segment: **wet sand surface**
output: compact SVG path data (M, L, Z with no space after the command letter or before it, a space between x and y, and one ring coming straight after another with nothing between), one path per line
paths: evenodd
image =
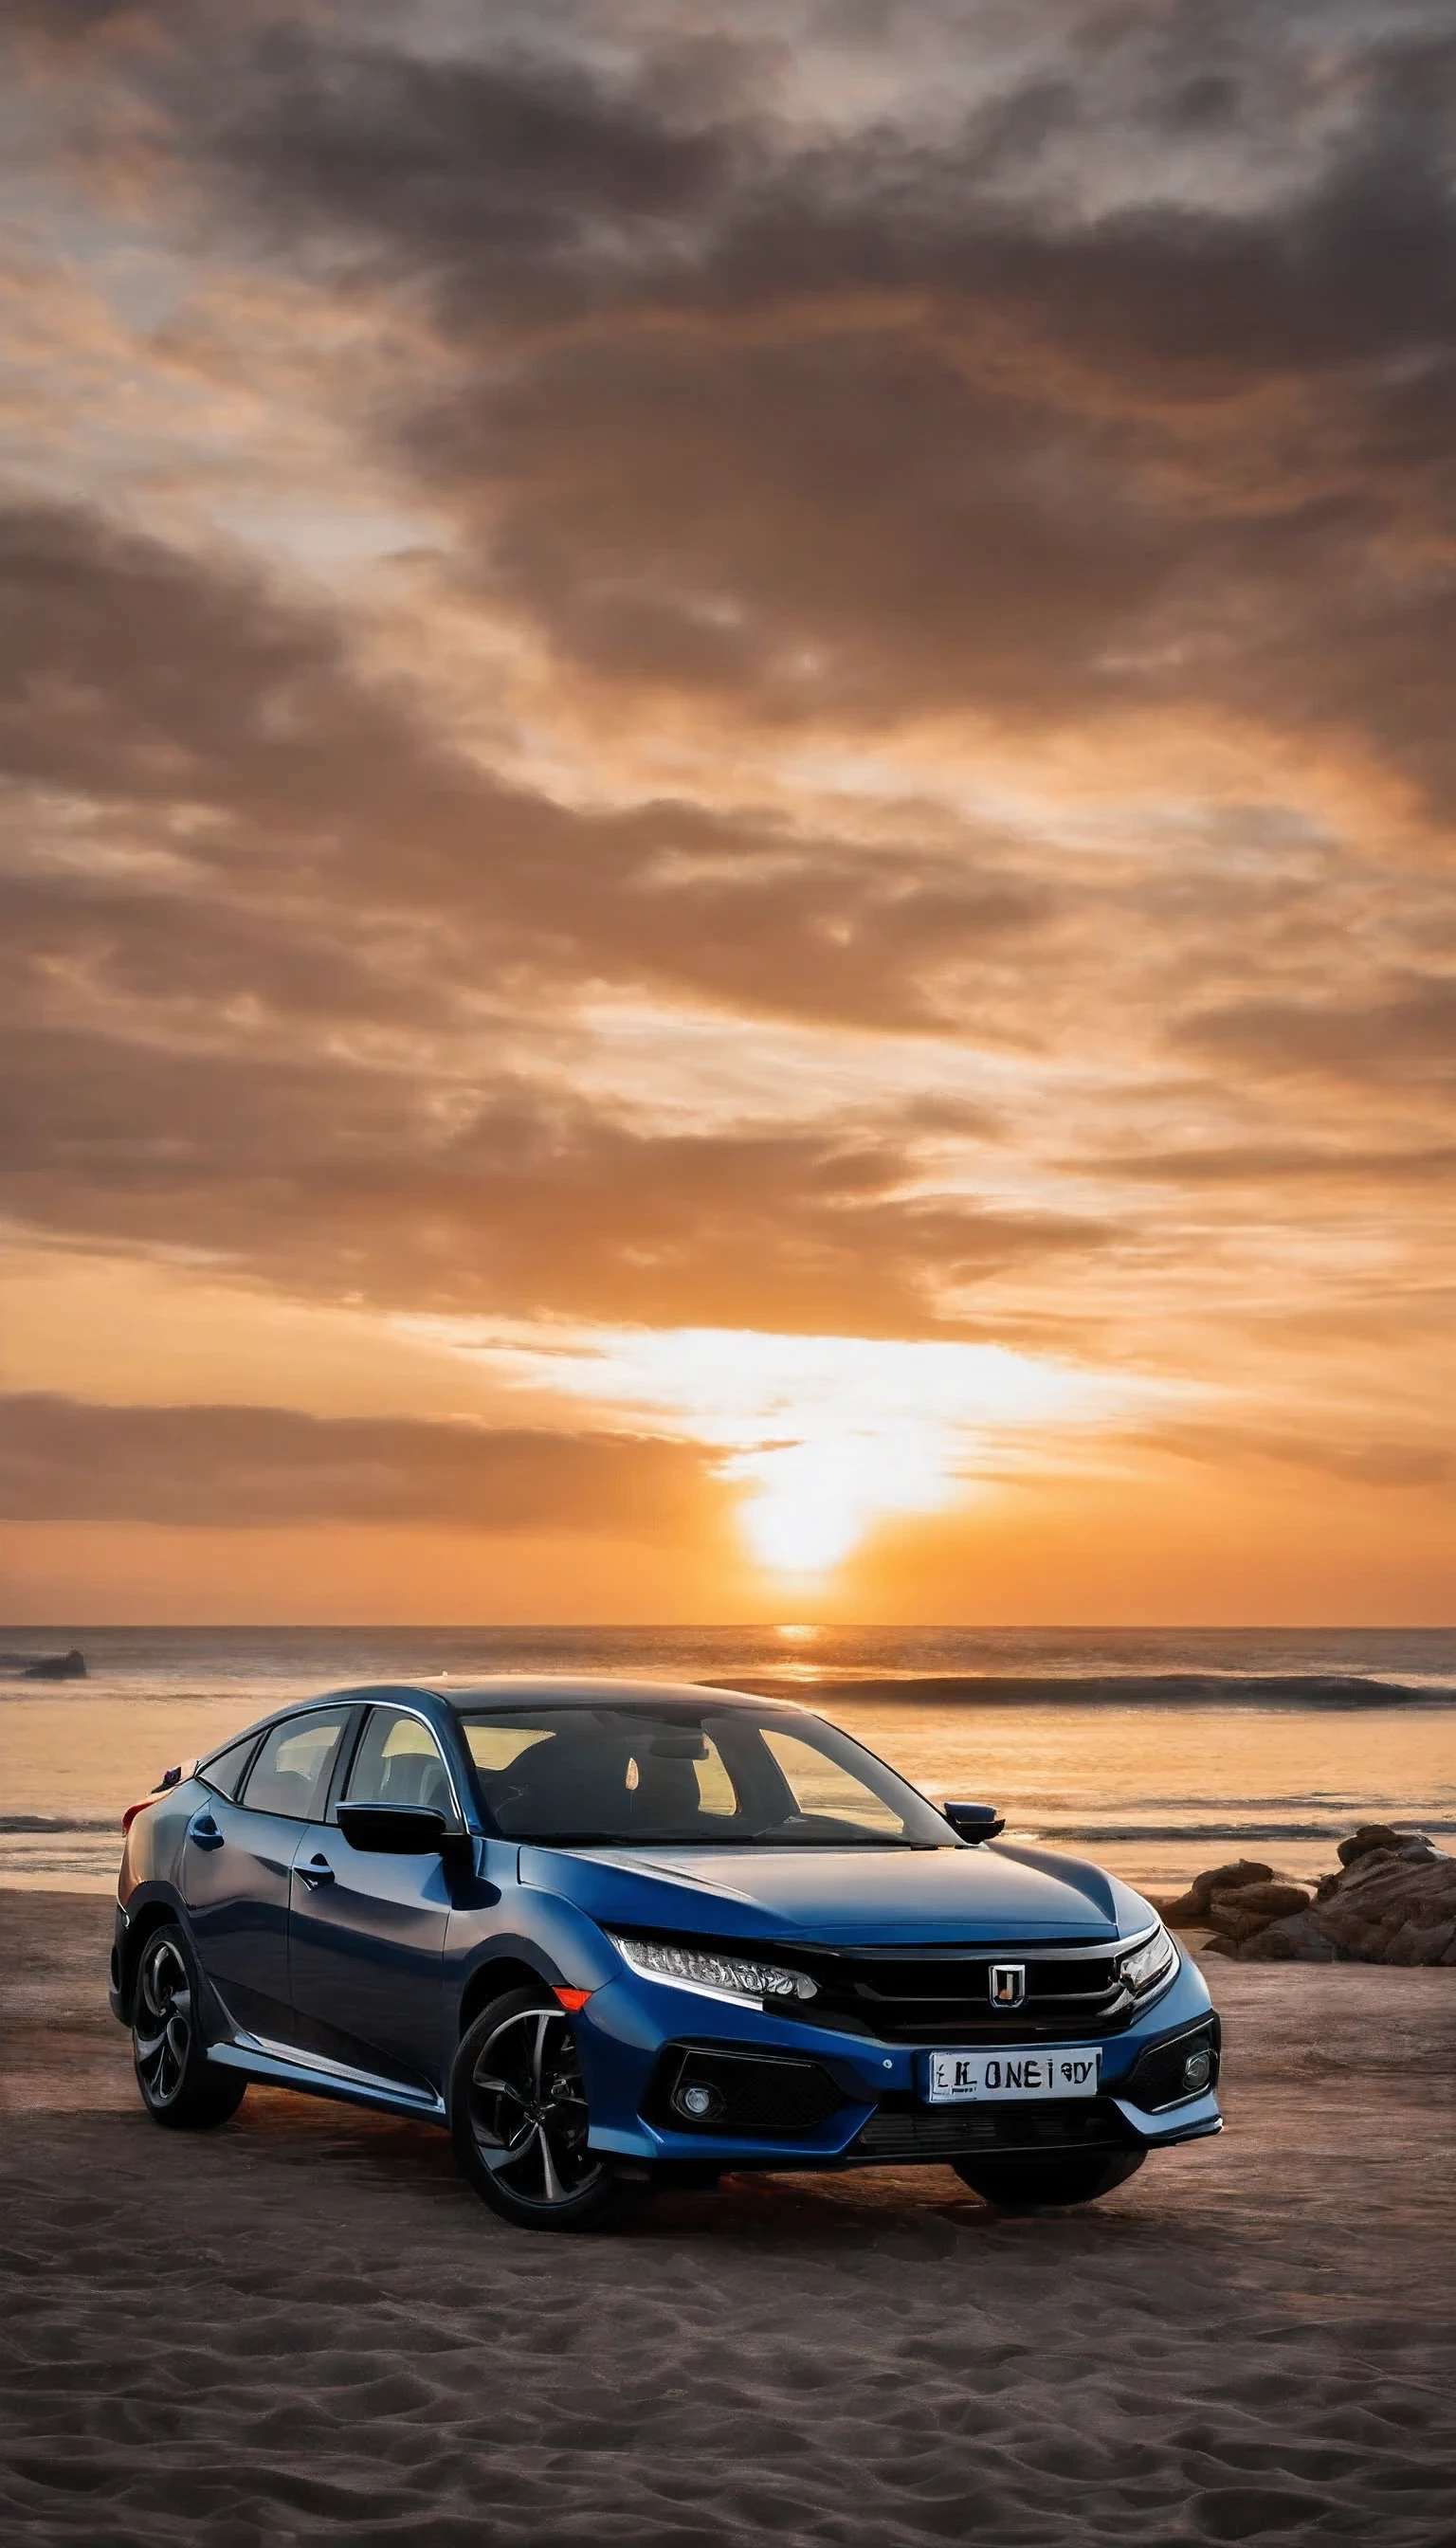
M999 2548L1251 2540L1456 2545L1456 1973L1357 1967L1210 1967L1228 2030L1226 2136L1158 2158L1093 2210L1011 2221L980 2204L948 2169L733 2181L721 2195L661 2199L629 2233L583 2239L522 2234L495 2222L456 2177L442 2134L277 2092L252 2090L235 2122L212 2137L164 2136L143 2117L103 1992L111 1908L92 1896L14 1894L0 1898L5 2011L4 2226L6 2422L0 2506L11 2539L63 2543L349 2543L448 2548L563 2542L677 2548L776 2539L879 2548L971 2537Z

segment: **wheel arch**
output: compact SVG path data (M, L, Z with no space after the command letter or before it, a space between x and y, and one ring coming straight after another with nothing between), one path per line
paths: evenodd
M117 1988L122 2005L122 2023L131 2025L133 1999L141 1953L149 1937L163 1926L178 1926L191 1944L185 1915L180 1903L166 1894L151 1894L136 1911L128 1924L120 1949Z
M462 1989L458 2012L457 2041L461 2040L484 2008L493 2000L513 1989L531 1987L551 1992L553 1986L547 1975L517 1953L506 1951L488 1957L473 1968Z

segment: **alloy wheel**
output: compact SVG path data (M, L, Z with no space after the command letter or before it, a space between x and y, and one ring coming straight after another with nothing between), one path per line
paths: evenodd
M171 1938L162 1936L144 1954L137 1984L134 2037L136 2070L149 2104L166 2107L179 2095L185 2077L193 2033L193 1998L189 1974L179 1948Z
M589 2110L572 2029L562 2011L527 2007L503 2019L487 2038L472 2068L468 2093L473 2142L483 2164L518 2203L544 2211L575 2202L605 2175L604 2161L588 2147Z

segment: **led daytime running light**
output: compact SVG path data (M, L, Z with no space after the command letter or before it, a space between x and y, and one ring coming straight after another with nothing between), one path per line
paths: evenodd
M636 1939L608 1932L612 1943L632 1968L646 1977L723 1993L749 2000L809 2000L817 1995L818 1985L808 1975L745 1956L670 1943Z

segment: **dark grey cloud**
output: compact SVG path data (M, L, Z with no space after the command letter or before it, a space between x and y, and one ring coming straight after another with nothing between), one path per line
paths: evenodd
M1061 74L1035 69L933 129L881 119L828 139L774 116L772 97L744 94L754 49L721 38L709 79L665 80L662 43L613 76L524 46L522 21L502 22L503 50L426 56L408 42L355 41L347 23L279 26L249 51L228 89L188 94L180 110L197 146L293 247L313 234L368 249L438 294L456 324L491 326L504 314L556 315L565 298L576 311L771 311L815 296L915 289L1022 318L1100 363L1153 362L1163 396L1168 365L1264 374L1449 342L1456 312L1456 276L1433 250L1456 241L1448 166L1456 56L1450 30L1382 29L1376 12L1345 30L1343 131L1285 199L1199 201L1176 178L1092 216L1055 186L1047 143L1090 145L1104 171L1123 145L1199 121L1259 125L1259 88L1278 78L1291 116L1282 133L1285 165L1296 169L1300 120L1319 109L1331 71L1327 31L1309 20L1289 52L1267 11L1237 11L1245 80L1200 74L1222 38L1203 13L1184 9L1152 47L1146 12L1067 26Z
M1129 686L1099 667L1140 635L1166 585L1166 547L1143 495L1116 454L1123 428L1072 427L1030 396L967 381L952 346L848 322L832 336L748 345L687 329L610 339L598 333L542 349L485 398L459 392L417 414L405 439L424 475L475 520L484 588L539 620L569 661L598 679L744 697L760 715L786 722L857 713L873 722L952 701L999 713L1057 713L1081 684L1083 712Z
M1456 37L1354 17L1330 31L1247 9L1069 15L1059 70L1034 64L960 119L881 121L826 138L778 116L725 43L720 77L674 87L651 45L612 75L529 46L520 21L504 21L500 46L447 59L334 26L294 25L173 93L186 150L229 212L332 289L413 291L436 312L442 352L373 422L459 521L462 573L543 630L564 663L602 681L740 698L762 716L889 719L931 704L1042 719L1138 703L1215 703L1298 727L1352 729L1443 799L1456 781L1441 671L1456 640L1456 590L1446 545L1456 400ZM1169 173L1193 130L1264 144L1265 160L1198 193ZM1122 156L1147 168L1141 192L1117 184ZM1282 192L1267 185L1268 148L1291 172Z
M201 561L74 509L15 505L0 511L0 769L26 786L79 791L149 820L173 808L176 875L128 885L140 925L165 940L183 893L224 897L212 958L248 990L247 956L273 928L295 980L314 914L340 942L319 982L371 966L386 1008L400 997L399 966L413 938L436 1001L515 965L569 983L587 974L683 988L736 1005L848 1021L931 1025L943 1014L934 975L1025 940L1053 914L1054 896L1012 868L994 835L885 855L752 816L731 818L661 800L618 814L582 813L500 780L433 732L420 699L368 682L352 669L342 625L324 609L282 598L237 562ZM76 874L45 886L54 926L106 940L107 887Z
M162 14L152 0L5 0L0 13L0 30L7 34L38 35L60 43L81 41L123 21L148 21L154 24Z
M220 164L232 171L276 242L293 252L300 243L300 217L344 239L370 241L388 264L421 265L453 304L537 317L545 309L564 312L628 289L644 248L670 263L684 227L712 220L748 140L713 117L687 128L666 116L650 85L612 79L543 53L478 61L352 40L348 31L299 24L272 27L247 57L243 81L211 112L198 94L188 104Z
M500 1429L400 1418L318 1417L279 1408L229 1405L111 1406L34 1392L0 1400L0 1518L24 1521L143 1522L185 1527L264 1527L314 1523L433 1524L503 1534L543 1529L647 1534L670 1542L697 1533L721 1516L726 1502L696 1447L650 1436Z
M404 291L435 313L439 345L362 424L455 515L461 583L535 624L564 667L625 690L684 692L789 723L960 707L1038 724L1137 706L1228 708L1292 729L1354 733L1444 803L1456 786L1444 669L1456 644L1456 588L1444 528L1456 491L1456 39L1442 21L1236 6L1217 13L1068 10L1055 43L1032 43L956 121L945 95L829 135L783 113L762 40L728 21L695 46L638 16L571 32L507 10L446 51L406 14L203 11L137 71L173 119L177 150L233 245L240 230L331 295ZM852 9L820 13L815 36L872 50L898 39ZM1181 169L1214 136L1224 158Z

